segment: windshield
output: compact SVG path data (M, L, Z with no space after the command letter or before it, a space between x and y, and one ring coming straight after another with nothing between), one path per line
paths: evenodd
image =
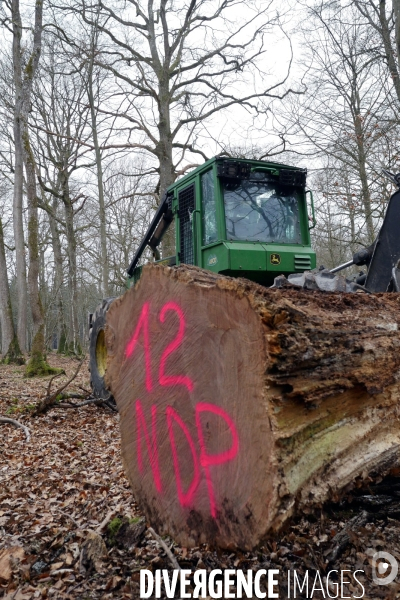
M297 193L292 189L283 189L272 183L243 180L239 183L224 182L224 196L227 236L227 240L242 240L266 242L301 243L301 239Z

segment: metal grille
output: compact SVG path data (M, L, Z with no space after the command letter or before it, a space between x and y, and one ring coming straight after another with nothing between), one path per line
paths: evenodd
M311 268L311 257L306 255L295 255L294 258L294 262L295 270L297 271L301 271L310 270Z
M306 170L298 170L298 171L287 169L280 169L279 174L279 183L286 186L305 186L306 182L306 178L307 172Z
M192 214L195 208L195 187L193 183L178 194L179 217L180 225L180 262L187 264L194 264L193 240L192 221Z

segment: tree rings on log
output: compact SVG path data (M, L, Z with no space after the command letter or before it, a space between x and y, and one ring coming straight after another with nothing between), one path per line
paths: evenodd
M138 283L113 303L107 315L106 338L108 357L106 381L119 407L123 462L137 502L159 534L170 534L184 547L206 542L225 548L252 549L270 532L279 528L291 515L340 496L341 490L377 472L387 472L399 464L400 430L399 426L400 306L397 295L338 294L286 289L267 289L246 280L224 277L191 266L173 268L151 265L145 267Z

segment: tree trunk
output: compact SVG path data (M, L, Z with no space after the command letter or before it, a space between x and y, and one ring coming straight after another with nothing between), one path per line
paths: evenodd
M35 163L30 144L27 121L24 119L22 135L24 154L24 158L26 177L26 185L28 204L28 240L29 260L28 283L33 325L33 341L40 330L40 338L44 340L44 318L43 309L39 293L39 236L38 213L38 201L36 187ZM44 351L44 344L40 351L43 357Z
M55 217L57 213L57 200L54 196L52 204L52 210L48 212L54 258L54 285L57 310L57 348L59 353L65 353L66 335L66 329L64 313L63 292L63 263L61 245L57 222Z
M73 205L69 193L69 186L68 179L64 178L62 186L63 192L63 199L65 214L65 222L68 253L68 281L70 297L70 323L69 344L69 348L73 353L80 354L81 350L79 339L79 329L77 312L78 308L77 273L76 246L76 240L74 226L74 214Z
M366 166L366 158L364 134L358 91L356 90L354 94L357 105L353 107L353 121L356 135L357 145L357 164L361 186L362 194L362 201L364 212L368 242L370 244L372 244L375 238L371 204L371 197Z
M1 334L1 349L3 356L7 354L10 345L14 337L14 327L9 288L4 243L3 228L1 218L0 221L0 312Z
M161 201L168 187L174 182L176 177L172 153L172 140L170 110L171 112L171 95L169 87L168 70L164 67L159 82L159 121L158 125L159 135L159 141L156 148L156 152L159 162L159 171L160 175L159 186L159 196ZM162 254L164 258L175 255L177 251L175 247L175 233L174 224L172 224L164 236L162 243Z
M379 5L379 17L381 28L381 35L389 70L398 100L400 103L400 80L399 76L400 64L400 57L397 55L397 61L393 49L389 23L386 14L386 0L380 0ZM398 52L399 46L399 21L398 21L400 14L399 4L397 0L393 4L395 16L395 35L396 49Z
M400 360L398 328L400 311L397 295L338 294L286 289L267 289L243 279L234 279L183 266L175 269L152 265L145 267L140 282L112 304L107 316L106 339L108 358L106 378L119 408L123 462L136 500L160 534L170 533L184 546L207 542L226 548L251 549L270 532L279 529L289 517L340 497L343 490L400 465Z
M44 360L44 320L43 309L39 294L38 278L39 270L38 225L38 201L36 191L36 178L34 157L30 144L28 125L29 113L31 109L31 97L33 82L39 62L41 51L43 4L41 0L36 1L32 49L22 72L23 57L21 47L22 26L19 7L19 0L13 0L12 4L13 22L13 47L14 79L16 90L16 102L14 126L16 161L23 161L25 165L28 208L28 231L29 273L28 277L30 302L33 324L33 338L30 361L27 366L27 376L47 374L53 372ZM16 218L22 218L22 164L18 164L18 178L16 169L14 203ZM21 243L22 223L16 227L16 246ZM19 314L22 310L26 316L26 297L24 306L19 305ZM24 265L19 266L17 261L17 277L19 268L23 269ZM21 346L24 347L24 339Z
M91 114L91 123L93 142L95 149L95 153L98 187L99 211L100 239L101 253L102 294L104 299L110 296L109 285L109 269L107 249L106 214L105 208L103 180L102 157L98 139L96 111L94 103L93 84L93 55L95 50L93 44L91 57L88 72L87 91Z
M396 46L397 64L397 73L400 73L400 0L393 0L392 4L393 6L393 10L395 18L395 42Z
M19 0L13 0L12 5L13 39L13 74L15 90L14 115L14 123L13 127L15 155L14 162L13 222L16 257L16 267L17 301L18 305L17 314L18 323L17 330L19 345L22 352L26 352L27 330L27 295L26 264L23 221L23 155L21 129L22 91L21 40L22 32L22 25L19 10Z

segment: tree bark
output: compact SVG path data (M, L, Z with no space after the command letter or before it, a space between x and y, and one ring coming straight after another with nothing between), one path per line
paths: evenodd
M2 222L0 218L0 312L1 334L1 350L3 355L7 354L10 345L14 337L14 327L11 303L11 298L9 290L8 278L4 244L4 239Z
M173 159L173 138L171 130L171 93L169 87L169 80L168 76L169 68L169 64L162 69L160 74L159 85L159 120L158 124L159 136L159 140L156 147L156 153L159 163L159 172L160 176L159 183L159 198L162 199L167 189L176 180L176 174ZM162 241L162 254L163 258L174 256L177 252L175 245L175 229L174 224L171 224Z
M35 4L35 16L32 49L23 71L21 91L20 130L23 160L26 174L26 188L28 208L28 238L29 266L28 279L30 306L32 311L33 331L33 336L30 360L27 366L26 372L28 376L45 375L54 371L45 361L44 357L45 347L44 324L44 313L39 291L39 231L38 200L36 186L36 169L35 160L31 146L29 132L29 115L31 108L31 99L33 83L38 68L41 51L42 35L43 5L42 0L37 0ZM21 64L23 60L21 46L21 36L14 35L14 39L17 39L17 46L15 56L15 60L19 61L19 69L22 74ZM15 12L20 24L19 1L14 0Z
M106 378L119 408L123 461L135 498L157 531L171 534L184 546L206 542L227 548L254 548L269 532L279 529L288 518L340 497L344 490L400 465L399 391L400 341L398 334L400 311L397 295L335 294L286 289L267 289L243 279L234 279L183 266L175 269L152 265L145 267L137 285L112 304L107 316L106 339L108 358Z
M365 219L368 243L372 244L376 236L375 234L372 214L371 197L366 166L367 162L365 148L364 131L362 125L362 117L360 107L358 91L356 90L354 94L357 100L352 107L353 111L353 119L357 143L357 164L361 186L363 210Z
M400 57L395 55L392 44L389 23L386 14L386 0L379 0L379 16L381 28L381 36L388 65L389 71L391 75L398 100L400 103L400 80L399 76L400 66ZM398 52L399 46L399 21L398 21L400 12L398 2L394 1L393 5L395 16L395 37L396 49Z
M69 182L67 177L62 176L62 194L65 216L65 226L67 242L68 256L68 280L70 296L70 321L69 344L70 350L77 354L81 354L81 349L79 341L79 328L77 311L78 309L77 270L76 243L76 237L74 227L74 213L73 204L69 192Z
M39 360L43 360L44 350L44 313L39 291L39 247L38 202L36 186L35 161L30 144L27 119L28 115L26 114L23 122L22 135L24 155L24 160L26 176L26 185L28 204L28 239L29 261L28 281L30 304L32 313L33 333L32 351L41 355L42 359L38 358Z
M98 189L99 211L100 236L101 256L102 292L104 298L110 297L109 284L109 268L107 248L106 213L105 208L103 178L102 157L98 138L97 125L97 120L95 107L93 89L93 64L95 48L95 42L92 41L91 55L89 63L87 86L87 91L91 115L91 123L93 143L95 150L95 156L97 173Z
M395 21L395 42L396 46L397 64L397 73L400 73L400 0L393 0L392 4L394 13Z
M54 257L54 282L55 296L57 308L57 344L58 352L63 353L65 352L66 337L67 329L65 323L63 293L63 262L60 238L60 236L55 216L57 213L57 199L53 196L52 209L48 211L48 215L51 234L52 246Z
M15 90L14 115L13 129L15 154L13 204L13 223L16 254L16 273L18 312L17 332L20 350L25 354L27 347L27 293L26 264L23 219L23 154L21 128L22 96L22 86L21 45L22 26L19 8L19 0L13 0L12 5L13 40L13 73Z

